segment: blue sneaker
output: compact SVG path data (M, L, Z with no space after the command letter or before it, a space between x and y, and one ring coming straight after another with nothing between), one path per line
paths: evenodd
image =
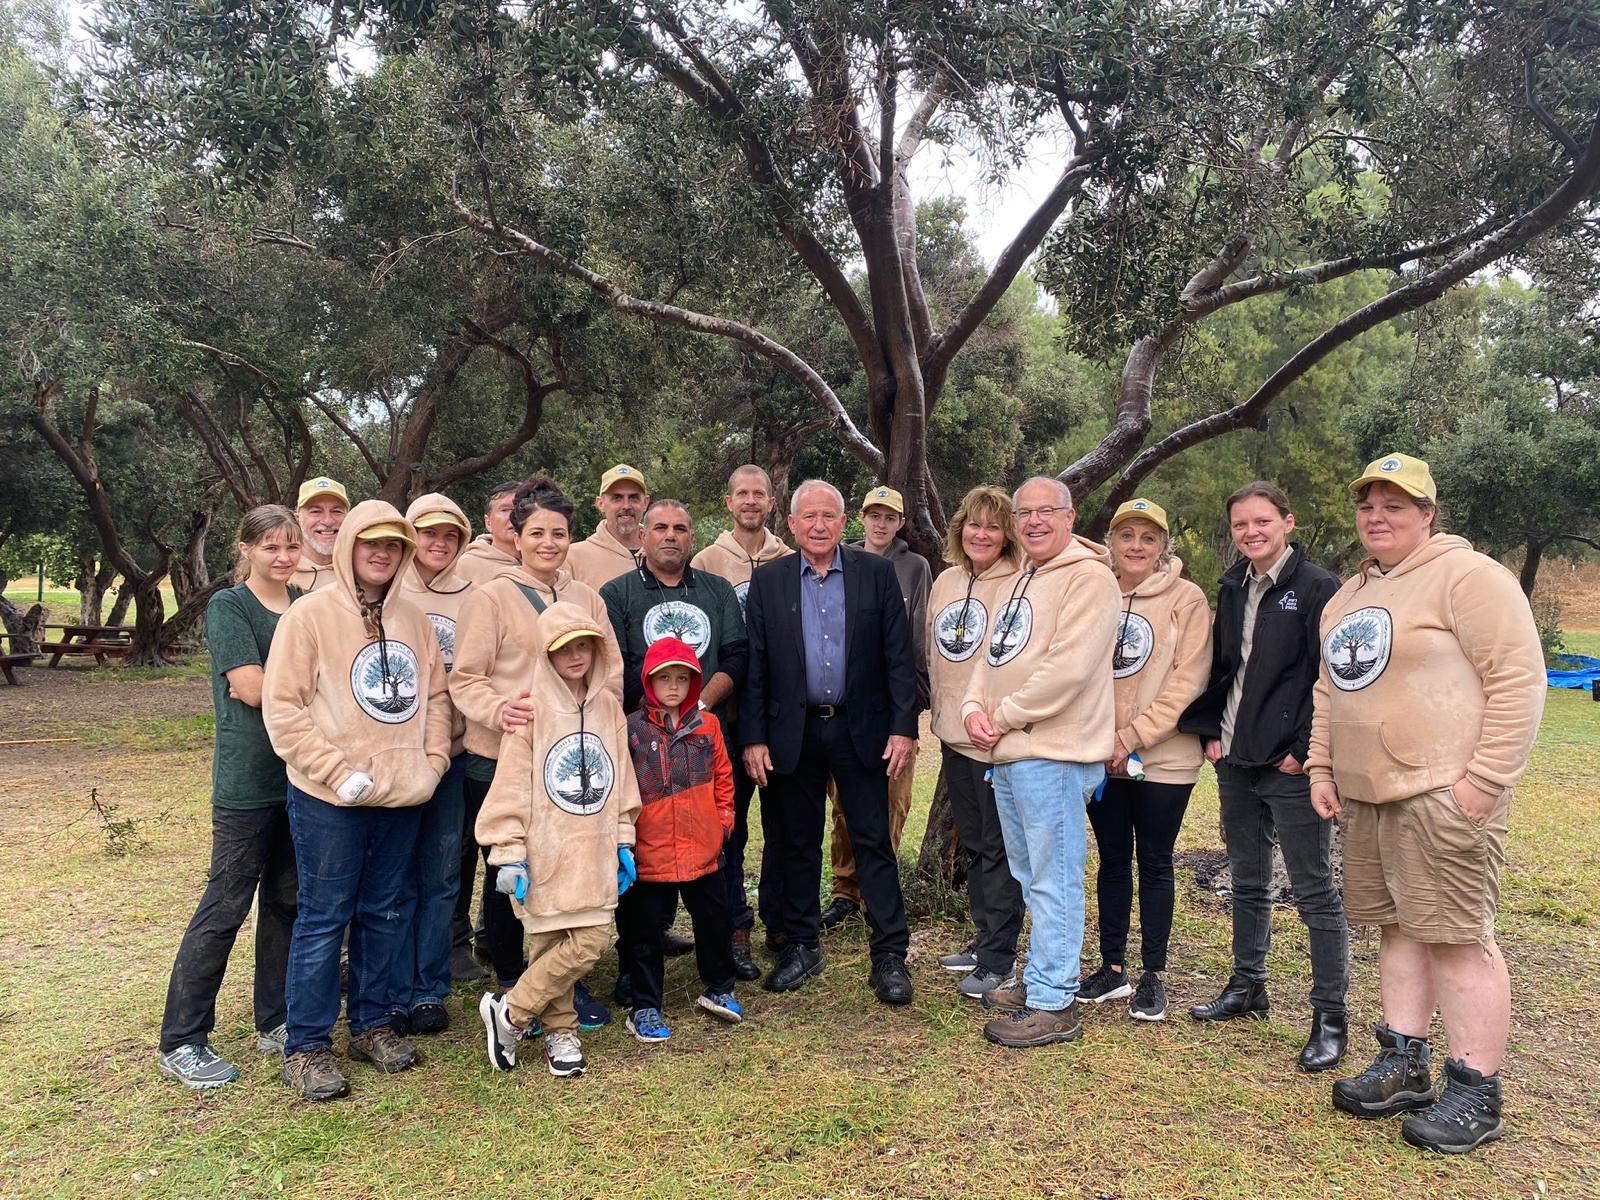
M744 1016L742 1007L736 999L733 992L729 990L724 992L714 992L708 991L697 998L697 1004L710 1014L732 1025L741 1022Z
M603 1027L611 1022L612 1016L610 1009L596 999L589 991L583 981L575 984L573 1000L580 1029L584 1031L592 1031Z
M670 1038L670 1030L663 1020L660 1011L654 1008L643 1008L631 1012L625 1020L626 1029L638 1040L647 1044L663 1042Z

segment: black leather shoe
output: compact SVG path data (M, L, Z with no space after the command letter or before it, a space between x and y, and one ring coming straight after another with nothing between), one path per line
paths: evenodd
M836 898L821 912L820 927L823 932L828 932L837 928L846 921L860 913L860 907L856 902L843 898Z
M904 960L890 955L885 955L876 960L869 978L869 982L878 1000L887 1005L907 1005L913 1000L913 988Z
M1218 1021L1247 1016L1265 1020L1269 1010L1269 1003L1264 984L1251 981L1238 976L1232 976L1218 998L1213 1001L1193 1006L1190 1010L1191 1018L1203 1021Z
M762 969L752 960L749 929L735 929L732 935L731 953L735 968L735 975L738 980L748 982L760 979Z
M784 949L777 965L764 982L764 989L773 992L785 992L798 990L811 978L821 973L824 966L824 960L820 950L794 943Z
M691 937L686 937L671 930L667 930L662 936L662 948L664 956L669 958L678 957L693 951L695 943Z
M1341 1061L1347 1049L1348 1037L1347 1016L1342 1013L1314 1010L1308 1040L1298 1059L1300 1069L1311 1074L1331 1070Z

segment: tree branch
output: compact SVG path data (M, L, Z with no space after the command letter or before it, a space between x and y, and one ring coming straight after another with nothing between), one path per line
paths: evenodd
M309 397L313 405L331 422L336 426L356 448L372 473L376 482L381 486L386 482L388 473L373 453L365 440L328 404L319 396L313 395Z
M565 379L547 384L541 384L529 359L516 347L496 337L469 321L464 321L467 328L480 343L493 349L516 366L522 378L525 394L525 408L523 420L515 431L485 453L461 460L435 474L430 480L431 490L440 490L456 481L494 468L535 436L541 424L543 405L547 396L568 386Z
M1580 153L1579 142L1549 112L1538 99L1535 59L1530 50L1524 56L1524 89L1525 101L1530 111L1539 122L1564 149L1569 159L1577 159Z

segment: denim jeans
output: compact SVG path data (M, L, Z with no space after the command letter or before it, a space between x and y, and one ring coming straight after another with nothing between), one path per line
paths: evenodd
M331 1047L331 1034L340 1009L340 948L345 929L349 929L349 981L346 1009L352 1037L390 1021L393 966L404 936L398 902L413 855L421 813L420 808L343 807L325 802L290 785L288 789L288 813L299 870L298 912L292 934L286 985L287 1021L286 1054Z
M1266 960L1271 938L1271 904L1272 846L1279 844L1301 920L1308 928L1312 971L1311 1006L1317 1010L1343 1014L1348 980L1348 931L1341 896L1333 884L1330 859L1332 824L1319 818L1311 807L1308 778L1303 774L1287 774L1275 768L1240 768L1223 761L1216 764L1222 821L1233 885L1233 973L1246 979L1266 983Z
M1085 914L1086 808L1089 797L1104 775L1104 764L1027 760L993 766L993 786L1010 869L1020 885L1032 922L1030 949L1023 977L1029 1008L1054 1011L1070 1006L1078 991Z
M415 851L396 906L401 913L402 943L396 956L390 993L393 1012L406 1013L423 1003L443 1003L451 991L452 921L459 888L463 820L465 767L464 756L457 756L430 800L421 807Z

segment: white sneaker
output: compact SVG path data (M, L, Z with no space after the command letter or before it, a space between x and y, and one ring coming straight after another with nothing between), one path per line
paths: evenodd
M492 993L485 993L480 1000L479 1010L486 1032L486 1048L491 1066L498 1071L510 1071L517 1065L517 1046L524 1032L512 1024L507 1003L503 996Z
M266 1054L284 1055L286 1046L286 1024L281 1023L271 1030L258 1032L257 1047L260 1052Z
M568 1032L550 1032L546 1038L545 1055L548 1068L552 1075L559 1077L577 1076L583 1074L587 1066L578 1035Z

